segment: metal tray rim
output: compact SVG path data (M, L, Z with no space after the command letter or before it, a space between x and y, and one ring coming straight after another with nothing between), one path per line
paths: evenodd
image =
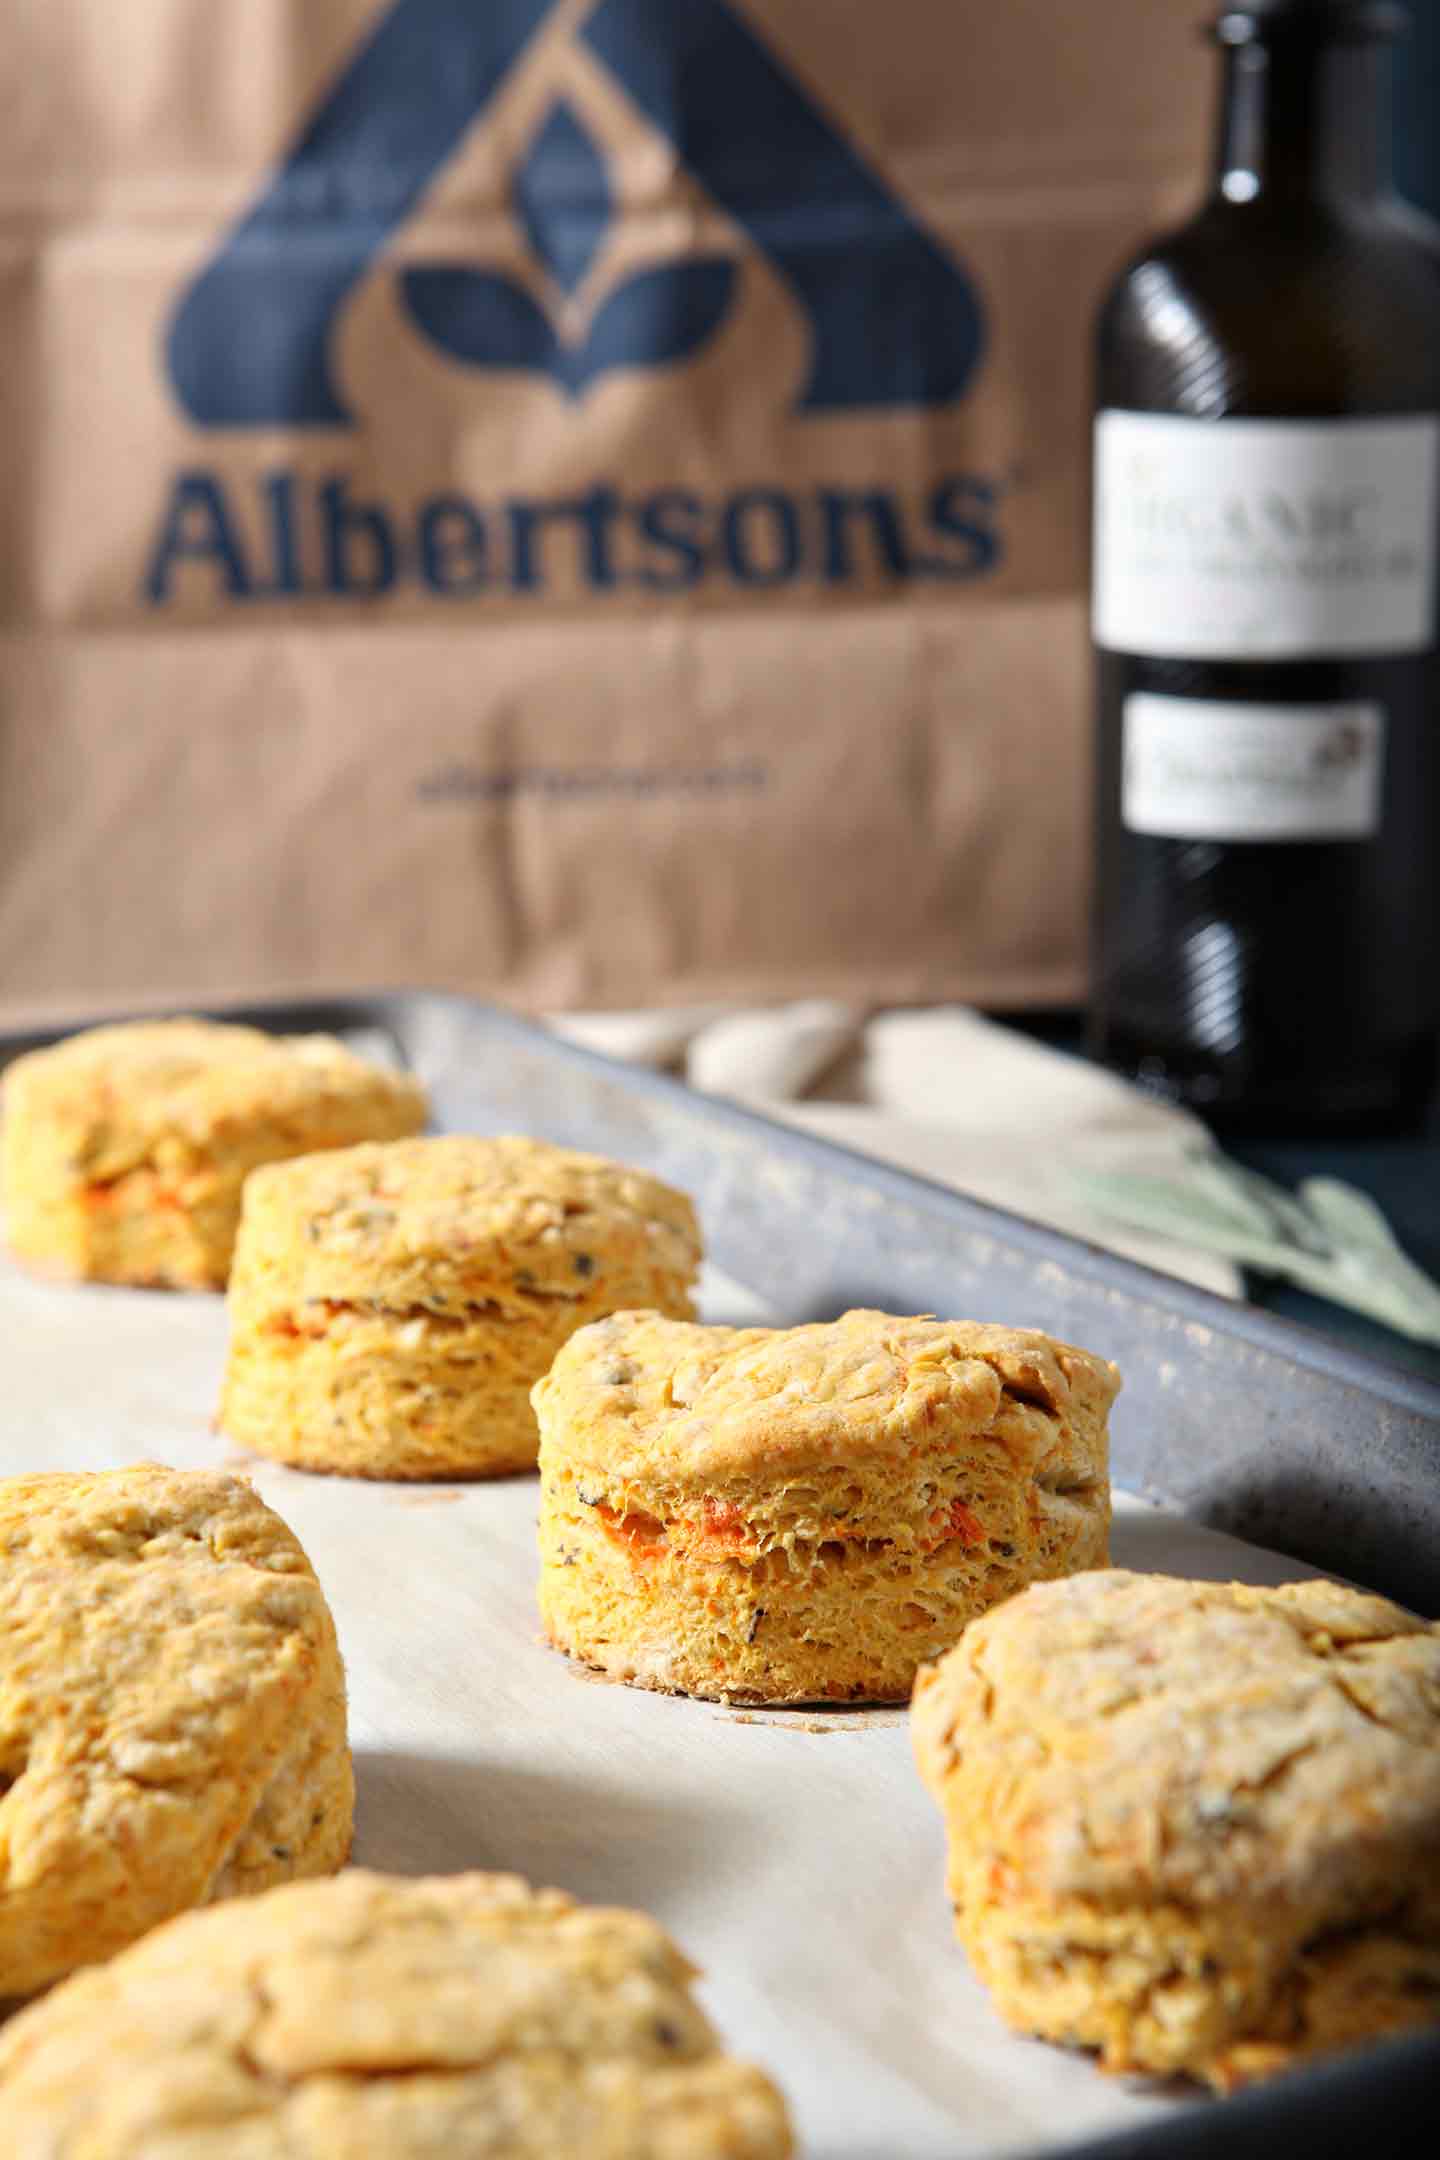
M625 1062L558 1035L540 1022L460 992L421 986L319 995L309 998L222 1000L183 1008L207 1018L294 1032L297 1015L314 1031L337 1031L348 1026L386 1025L403 1046L402 1011L414 1002L443 1006L544 1049L549 1056L624 1082L626 1088L752 1133L820 1167L832 1166L846 1176L1048 1257L1063 1251L1091 1278L1139 1298L1180 1309L1223 1332L1440 1423L1440 1384L1337 1342L1312 1327L1185 1281L1105 1248L782 1121L729 1098L700 1095L670 1075ZM0 1072L16 1056L87 1027L166 1016L153 1008L109 1011L12 1031L0 1027Z
M627 1089L762 1137L794 1155L962 1223L1047 1255L1063 1249L1092 1276L1155 1303L1203 1315L1215 1329L1434 1420L1440 1436L1440 1388L1331 1342L1315 1331L1224 1298L768 1117L741 1104L698 1095L666 1075L630 1066L558 1036L540 1024L453 991L392 988L303 998L198 1002L185 1009L287 1032L381 1027L406 1048L406 1018L418 1006L438 1006L523 1040L559 1062L593 1070ZM1390 2128L1394 2154L1429 2152L1429 2145L1413 2136L1425 2101L1440 2093L1440 2035L1421 2032L1314 2065L1217 2106L1202 2096L1153 2125L1047 2150L1054 2160L1220 2160L1269 2160L1282 2138L1302 2138L1318 2153L1334 2155L1372 2151L1378 2131ZM154 1007L143 1014L118 1011L0 1032L0 1071L10 1058L77 1030L133 1017L161 1017Z

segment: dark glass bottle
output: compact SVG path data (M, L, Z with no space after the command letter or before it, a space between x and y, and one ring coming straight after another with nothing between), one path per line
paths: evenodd
M1100 1057L1233 1129L1371 1129L1418 1119L1435 1086L1440 1025L1440 657L1437 653L1437 538L1440 534L1440 231L1401 204L1390 188L1386 73L1402 11L1370 0L1255 0L1218 18L1225 79L1215 189L1193 222L1149 247L1124 271L1103 307L1099 330L1095 484L1095 622L1099 709L1098 874L1091 1044Z

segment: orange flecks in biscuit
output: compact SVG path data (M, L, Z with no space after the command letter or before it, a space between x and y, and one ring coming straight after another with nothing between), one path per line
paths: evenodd
M222 1287L229 1273L244 1181L257 1166L420 1129L426 1119L425 1093L411 1077L370 1066L330 1037L275 1038L256 1029L187 1019L98 1028L16 1060L4 1076L5 1122L0 1147L9 1241L19 1258L44 1270L88 1279L201 1288Z
M302 1467L376 1477L415 1478L506 1475L533 1465L538 1440L529 1391L573 1331L620 1307L641 1306L688 1315L701 1246L693 1209L686 1196L627 1166L527 1139L449 1136L348 1150L257 1173L249 1182L230 1293L231 1344L221 1409L222 1429L255 1450Z
M738 1503L707 1495L703 1507L703 1528L706 1536L715 1541L742 1544L749 1540L750 1534L744 1513Z
M933 1511L929 1519L936 1533L922 1542L922 1550L934 1551L952 1540L957 1540L968 1549L988 1542L988 1532L972 1509L958 1499L951 1502L948 1508Z
M542 1425L541 1604L550 1639L618 1679L684 1692L763 1702L904 1698L919 1664L953 1642L969 1618L1038 1577L1104 1564L1109 1514L1105 1419L1119 1376L1100 1359L1026 1332L857 1311L834 1323L787 1330L703 1328L631 1311L575 1334L533 1396ZM644 1552L644 1599L615 1555Z
M1097 2050L1106 2070L1195 2075L1223 2092L1327 2052L1440 2018L1440 1631L1376 1597L1319 1580L1269 1589L1105 1570L1036 1586L977 1620L946 1659L919 1674L911 1719L918 1765L946 1818L957 1933L1004 2016L1018 2028Z
M593 1512L609 1536L628 1549L635 1558L651 1559L667 1546L666 1527L654 1517L641 1513L619 1513L602 1502L592 1503Z

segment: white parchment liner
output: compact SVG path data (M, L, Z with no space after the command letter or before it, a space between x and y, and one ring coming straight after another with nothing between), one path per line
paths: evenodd
M944 1892L942 1826L912 1767L903 1711L744 1713L603 1684L541 1644L535 1606L535 1481L409 1487L311 1476L240 1455L211 1429L226 1333L220 1298L43 1285L0 1263L0 1472L114 1467L139 1460L241 1469L302 1538L331 1600L346 1660L359 1791L356 1861L404 1873L506 1868L592 1901L641 1906L658 1916L705 1972L703 1998L733 2048L764 2063L785 2087L811 2160L945 2160L1067 2144L1152 2117L1195 2096L1102 2077L1086 2058L1007 2034L953 1942ZM1129 1501L1119 1503L1113 1544L1117 1565L1273 1583L1313 1571ZM767 1317L743 1289L712 1274L703 1303L707 1319L749 1322Z

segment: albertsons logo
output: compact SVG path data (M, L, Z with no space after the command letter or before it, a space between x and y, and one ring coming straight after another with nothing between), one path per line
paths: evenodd
M205 430L351 430L363 424L336 372L337 332L348 302L368 276L391 275L413 332L479 379L509 370L550 380L573 410L614 371L675 369L700 356L741 302L744 260L713 253L643 266L597 292L591 275L617 212L603 150L564 95L554 98L511 176L511 203L537 273L523 284L482 262L386 263L386 247L499 93L557 0L393 0L245 216L180 300L166 342L170 378L185 412ZM962 396L983 354L984 318L972 283L726 0L599 0L575 33L780 278L809 327L811 365L793 409L801 418L950 403ZM147 572L147 597L163 605L184 564L206 563L230 598L370 594L454 563L455 549L426 544L426 506L398 514L377 503L356 504L341 475L316 485L281 469L260 482L269 560L261 564L221 475L199 468L178 475ZM805 558L802 511L769 489L764 510L707 504L669 550L670 578L640 578L653 590L680 590L716 568L742 582L789 582ZM926 546L912 545L899 506L882 493L861 497L881 564L894 576L974 576L996 564L992 485L976 476L940 481L928 505ZM658 531L656 506L601 488L610 528L629 510L638 532ZM785 573L746 579L745 527L766 526L761 557ZM837 538L838 509L817 503L833 580L848 551ZM320 526L316 576L303 575L302 521ZM566 505L514 503L506 516L554 518ZM590 548L593 586L623 583ZM598 520L582 495L577 508L592 536ZM511 577L507 589L533 589L537 580Z

